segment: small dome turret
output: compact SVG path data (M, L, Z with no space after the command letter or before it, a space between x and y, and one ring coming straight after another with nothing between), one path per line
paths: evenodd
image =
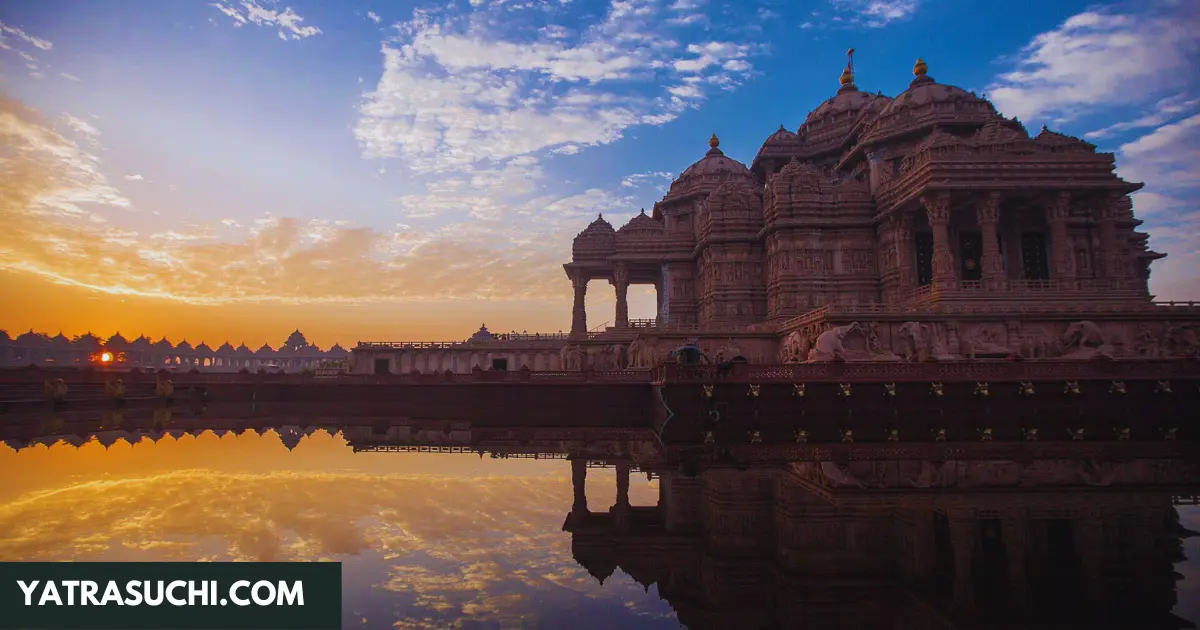
M572 248L574 260L578 262L589 260L602 261L616 252L616 234L612 225L604 220L602 214L586 228L575 237Z

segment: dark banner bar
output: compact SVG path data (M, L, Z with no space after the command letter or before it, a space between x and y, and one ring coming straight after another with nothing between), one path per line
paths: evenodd
M83 563L65 562L61 563L0 563L0 629L51 630L98 630L123 629L196 630L223 629L269 630L298 629L339 629L341 619L341 563Z

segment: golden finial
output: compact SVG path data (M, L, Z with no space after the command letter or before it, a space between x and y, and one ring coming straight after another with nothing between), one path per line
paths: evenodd
M928 68L926 63L920 58L918 58L914 66L913 71L914 76L918 77L922 77L926 75Z
M714 149L719 146L719 140L715 132L711 137L709 141L709 146Z
M855 51L855 48L850 48L847 52L847 63L840 77L840 84L844 86L853 84L854 80L853 63L853 55Z

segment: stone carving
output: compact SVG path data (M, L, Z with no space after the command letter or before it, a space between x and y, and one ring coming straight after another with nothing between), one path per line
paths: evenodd
M581 345L574 344L567 344L560 351L560 360L563 369L567 371L581 371L586 369L588 361L588 354Z
M1139 326L1138 331L1135 333L1132 351L1135 356L1147 358L1158 358L1160 351L1160 345L1158 336L1150 328L1143 324Z
M1001 356L1008 356L1014 354L1013 350L999 343L1003 338L1003 331L994 325L984 325L968 333L961 341L962 354L972 359L978 356L994 357Z
M847 334L858 329L859 325L856 321L848 325L830 329L821 333L816 340L815 346L810 354L809 361L813 362L830 361L838 359L844 359L845 351L843 341Z
M1069 325L1064 333L1059 337L1064 359L1082 360L1098 358L1113 358L1114 348L1106 339L1105 335L1098 325L1090 321L1079 321Z
M792 332L785 340L782 347L781 358L781 362L786 363L801 363L807 360L811 346L811 341L807 329Z
M897 331L899 342L898 354L906 361L925 361L928 357L928 349L926 344L927 326L915 321L910 321L901 325Z
M1189 326L1176 326L1166 321L1164 328L1161 345L1161 354L1168 356L1185 357L1194 357L1200 355L1200 342L1194 329Z

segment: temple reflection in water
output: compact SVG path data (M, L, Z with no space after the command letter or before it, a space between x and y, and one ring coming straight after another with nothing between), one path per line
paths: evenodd
M276 432L289 449L320 430L340 434L355 452L430 452L500 458L521 457L567 460L553 466L570 467L573 502L564 506L563 530L569 534L571 555L600 584L620 571L667 601L687 628L1194 628L1173 613L1184 538L1195 534L1181 524L1177 503L1194 503L1200 482L1195 445L1189 442L1103 444L1063 441L1031 444L943 443L917 457L899 448L889 455L877 445L722 444L662 444L652 432L633 428L567 428L475 427L463 422L349 418L337 420L279 412L262 405L250 412L135 410L124 413L75 412L15 417L0 428L0 439L20 450L42 444L160 440L204 433ZM615 501L611 506L588 503L589 469L615 468ZM629 488L632 474L657 479L657 504L631 506Z

